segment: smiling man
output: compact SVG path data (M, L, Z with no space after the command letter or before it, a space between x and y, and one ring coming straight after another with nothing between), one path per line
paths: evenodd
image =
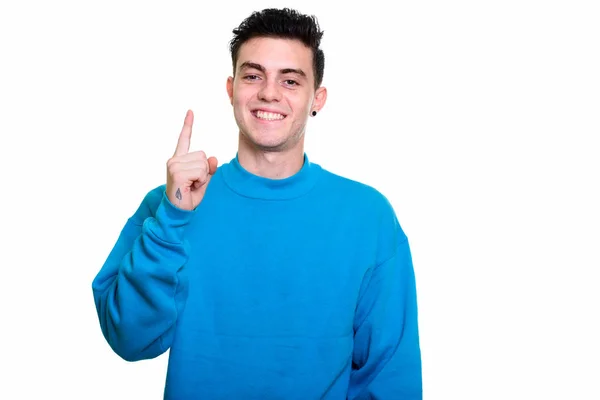
M295 16L267 11L262 15L272 18L276 26L272 27L283 31L288 30L301 38L257 36L252 18L235 31L237 35L231 42L235 76L227 79L227 90L240 131L238 158L241 164L251 172L264 177L280 178L292 175L299 170L304 162L304 134L309 113L315 115L325 104L327 92L325 87L321 87L323 77L324 55L318 47L322 35L317 26L298 24L284 25Z
M303 147L307 121L324 107L328 93L322 85L325 56L319 47L322 35L315 18L287 9L269 9L251 14L234 32L231 48L234 75L227 79L226 87L239 130L238 154L221 166L203 151L189 151L193 114L188 110L173 156L168 160L166 184L150 190L124 227L114 247L91 285L102 331L111 348L125 360L133 361L150 359L170 351L164 399L370 399L397 400L422 398L421 358L419 341L416 284L408 240L387 198L371 186L331 173L308 159Z

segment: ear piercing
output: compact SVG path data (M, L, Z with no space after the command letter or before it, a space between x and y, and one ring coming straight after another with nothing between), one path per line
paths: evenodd
M317 111L312 110L314 111L312 111L312 116L316 116L317 115Z

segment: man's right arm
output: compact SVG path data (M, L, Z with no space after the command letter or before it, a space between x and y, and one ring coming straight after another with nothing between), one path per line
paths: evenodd
M164 185L148 193L144 200L134 215L127 221L116 243L104 264L92 283L93 294L100 325L105 338L113 350L125 360L133 361L157 357L169 348L173 339L177 316L184 306L187 295L187 284L181 281L178 272L186 264L188 257L188 249L184 237L184 231L195 212L180 209L172 204L166 195Z
M188 260L188 247L184 239L184 232L206 192L207 186L217 169L217 158L209 157L202 151L189 152L194 116L193 111L187 110L174 154L167 162L167 184L149 192L136 212L127 222L110 254L92 284L94 299L101 328L105 338L115 352L126 360L132 361L157 357L170 347L174 336L177 318L184 306L187 296L187 285L178 273Z

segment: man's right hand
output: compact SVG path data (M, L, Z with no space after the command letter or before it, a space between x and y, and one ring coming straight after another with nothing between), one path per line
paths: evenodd
M218 163L215 157L208 158L203 151L189 152L193 121L194 116L192 111L188 110L174 155L167 161L167 178L166 193L172 204L184 210L193 210L199 205L203 198L208 184L214 173L216 172Z

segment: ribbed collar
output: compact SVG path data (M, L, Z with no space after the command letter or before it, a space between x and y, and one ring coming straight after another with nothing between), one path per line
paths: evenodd
M236 156L228 163L221 166L221 169L224 182L235 192L243 196L253 198L269 200L283 200L295 198L303 195L309 192L315 184L321 169L319 165L310 163L305 152L304 161L302 168L292 176L282 179L274 179L262 177L251 173L242 166L239 161L237 152Z

